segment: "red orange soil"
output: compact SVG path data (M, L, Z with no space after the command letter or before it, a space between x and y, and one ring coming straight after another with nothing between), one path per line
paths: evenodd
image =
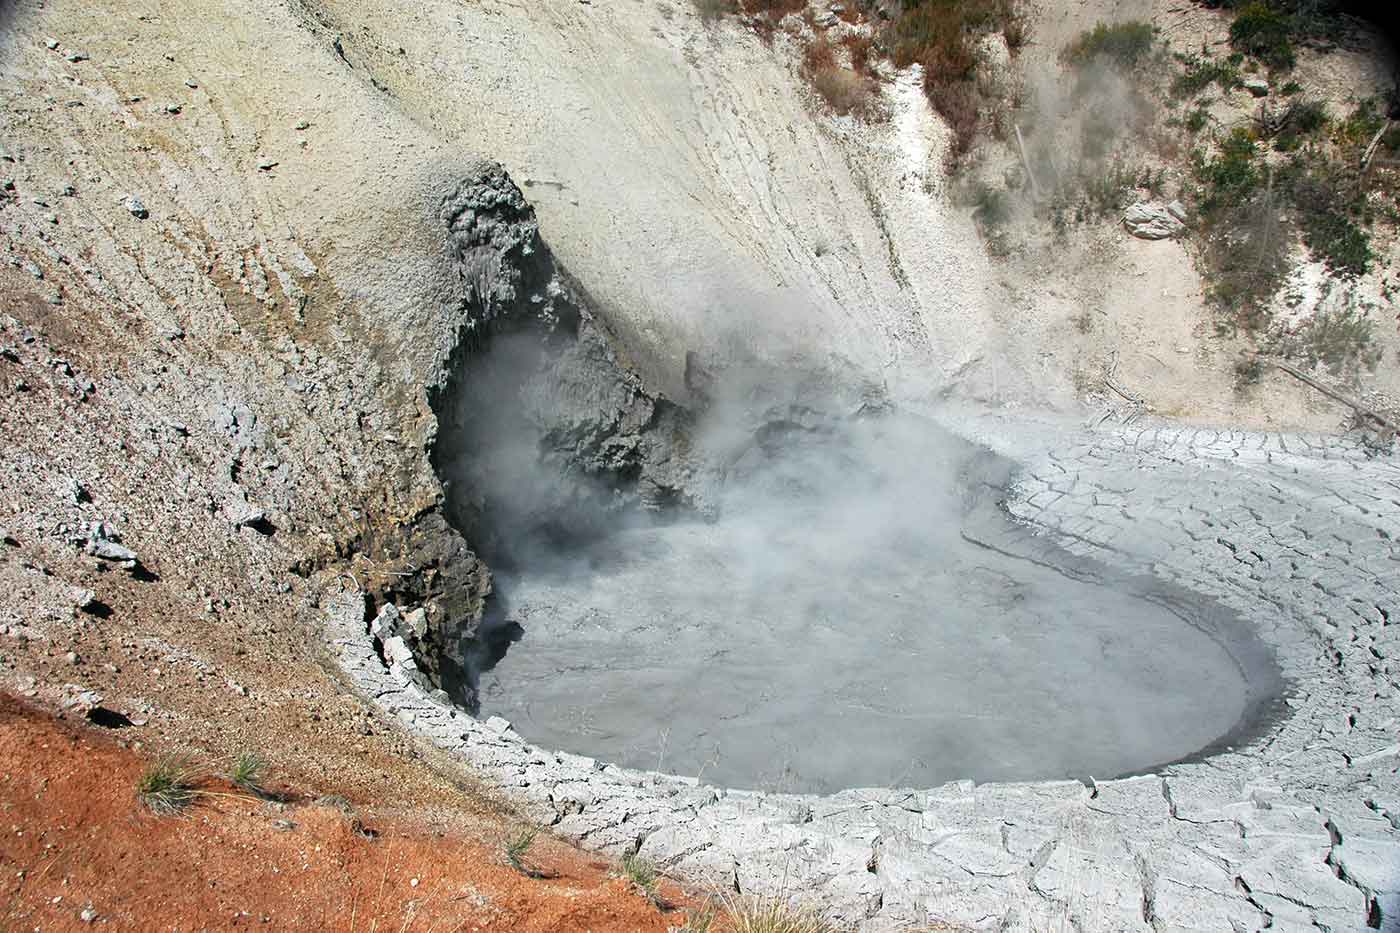
M684 924L684 913L662 913L612 873L610 864L541 836L530 858L556 878L529 879L502 863L501 850L408 821L349 816L330 803L270 803L241 795L207 796L179 817L155 817L136 798L135 785L149 762L94 725L66 723L0 694L0 930L128 929L215 930L235 928L390 931L661 931ZM367 839L360 826L378 834Z

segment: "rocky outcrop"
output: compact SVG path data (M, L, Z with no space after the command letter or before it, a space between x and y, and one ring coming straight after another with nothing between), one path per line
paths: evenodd
M478 552L492 559L515 560L541 540L586 533L622 508L670 508L690 501L694 470L679 450L692 423L687 411L649 392L620 358L617 344L593 312L585 295L558 265L540 236L534 211L500 164L481 162L471 166L440 202L439 217L446 231L447 253L459 285L455 345L441 380L429 388L429 401L439 423L429 454L446 487L443 505L422 515L402 536L398 564L408 569L379 591L381 599L424 605L424 624L404 634L425 676L469 709L476 707L471 669L479 647L475 643L492 591L490 572Z

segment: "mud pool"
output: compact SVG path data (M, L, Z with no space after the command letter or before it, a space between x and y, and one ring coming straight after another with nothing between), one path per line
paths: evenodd
M509 646L479 677L482 713L503 715L533 742L629 766L699 776L708 784L820 793L857 786L929 786L948 780L1006 781L1071 777L1107 778L1146 769L1243 739L1281 689L1273 660L1242 623L1220 607L1153 579L1130 576L1058 551L1016 524L999 505L1013 466L921 421L852 423L837 432L796 432L776 444L754 444L728 470L718 521L623 522L609 532L520 562L515 573L498 573L498 596L488 624Z

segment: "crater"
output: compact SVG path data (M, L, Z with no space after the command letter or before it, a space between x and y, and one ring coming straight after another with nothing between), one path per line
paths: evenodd
M1278 668L1245 623L1222 607L1189 592L1071 555L1017 524L999 504L1014 466L920 419L886 416L816 432L788 432L780 443L755 444L725 477L714 521L638 519L521 556L497 577L498 594L486 627L511 633L479 676L482 713L502 715L535 743L633 767L691 775L724 786L821 793L862 786L930 786L956 779L995 781L1119 776L1187 757L1221 743L1241 740L1262 718L1279 689Z
M1246 621L1200 594L1066 551L1011 517L1003 505L1017 466L923 418L891 408L859 380L748 347L708 369L687 352L684 407L648 391L584 296L554 263L518 190L498 170L460 185L442 205L471 313L452 381L433 401L441 429L432 456L447 493L446 516L493 571L492 593L445 638L425 637L417 647L450 695L473 712L503 716L537 745L733 787L813 793L872 786L930 786L952 780L1003 781L1122 776L1248 741L1269 722L1283 688L1277 663ZM1080 520L1123 528L1125 489L1100 495Z

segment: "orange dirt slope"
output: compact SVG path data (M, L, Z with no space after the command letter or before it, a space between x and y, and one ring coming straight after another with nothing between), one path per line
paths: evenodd
M204 784L210 792L179 817L155 817L137 799L134 787L149 762L94 726L67 724L0 694L0 930L219 930L237 928L381 931L660 931L685 924L683 912L663 914L600 861L542 836L529 855L551 879L530 879L502 863L502 854L477 841L399 821L352 817L332 803L268 802L240 794L214 780Z

